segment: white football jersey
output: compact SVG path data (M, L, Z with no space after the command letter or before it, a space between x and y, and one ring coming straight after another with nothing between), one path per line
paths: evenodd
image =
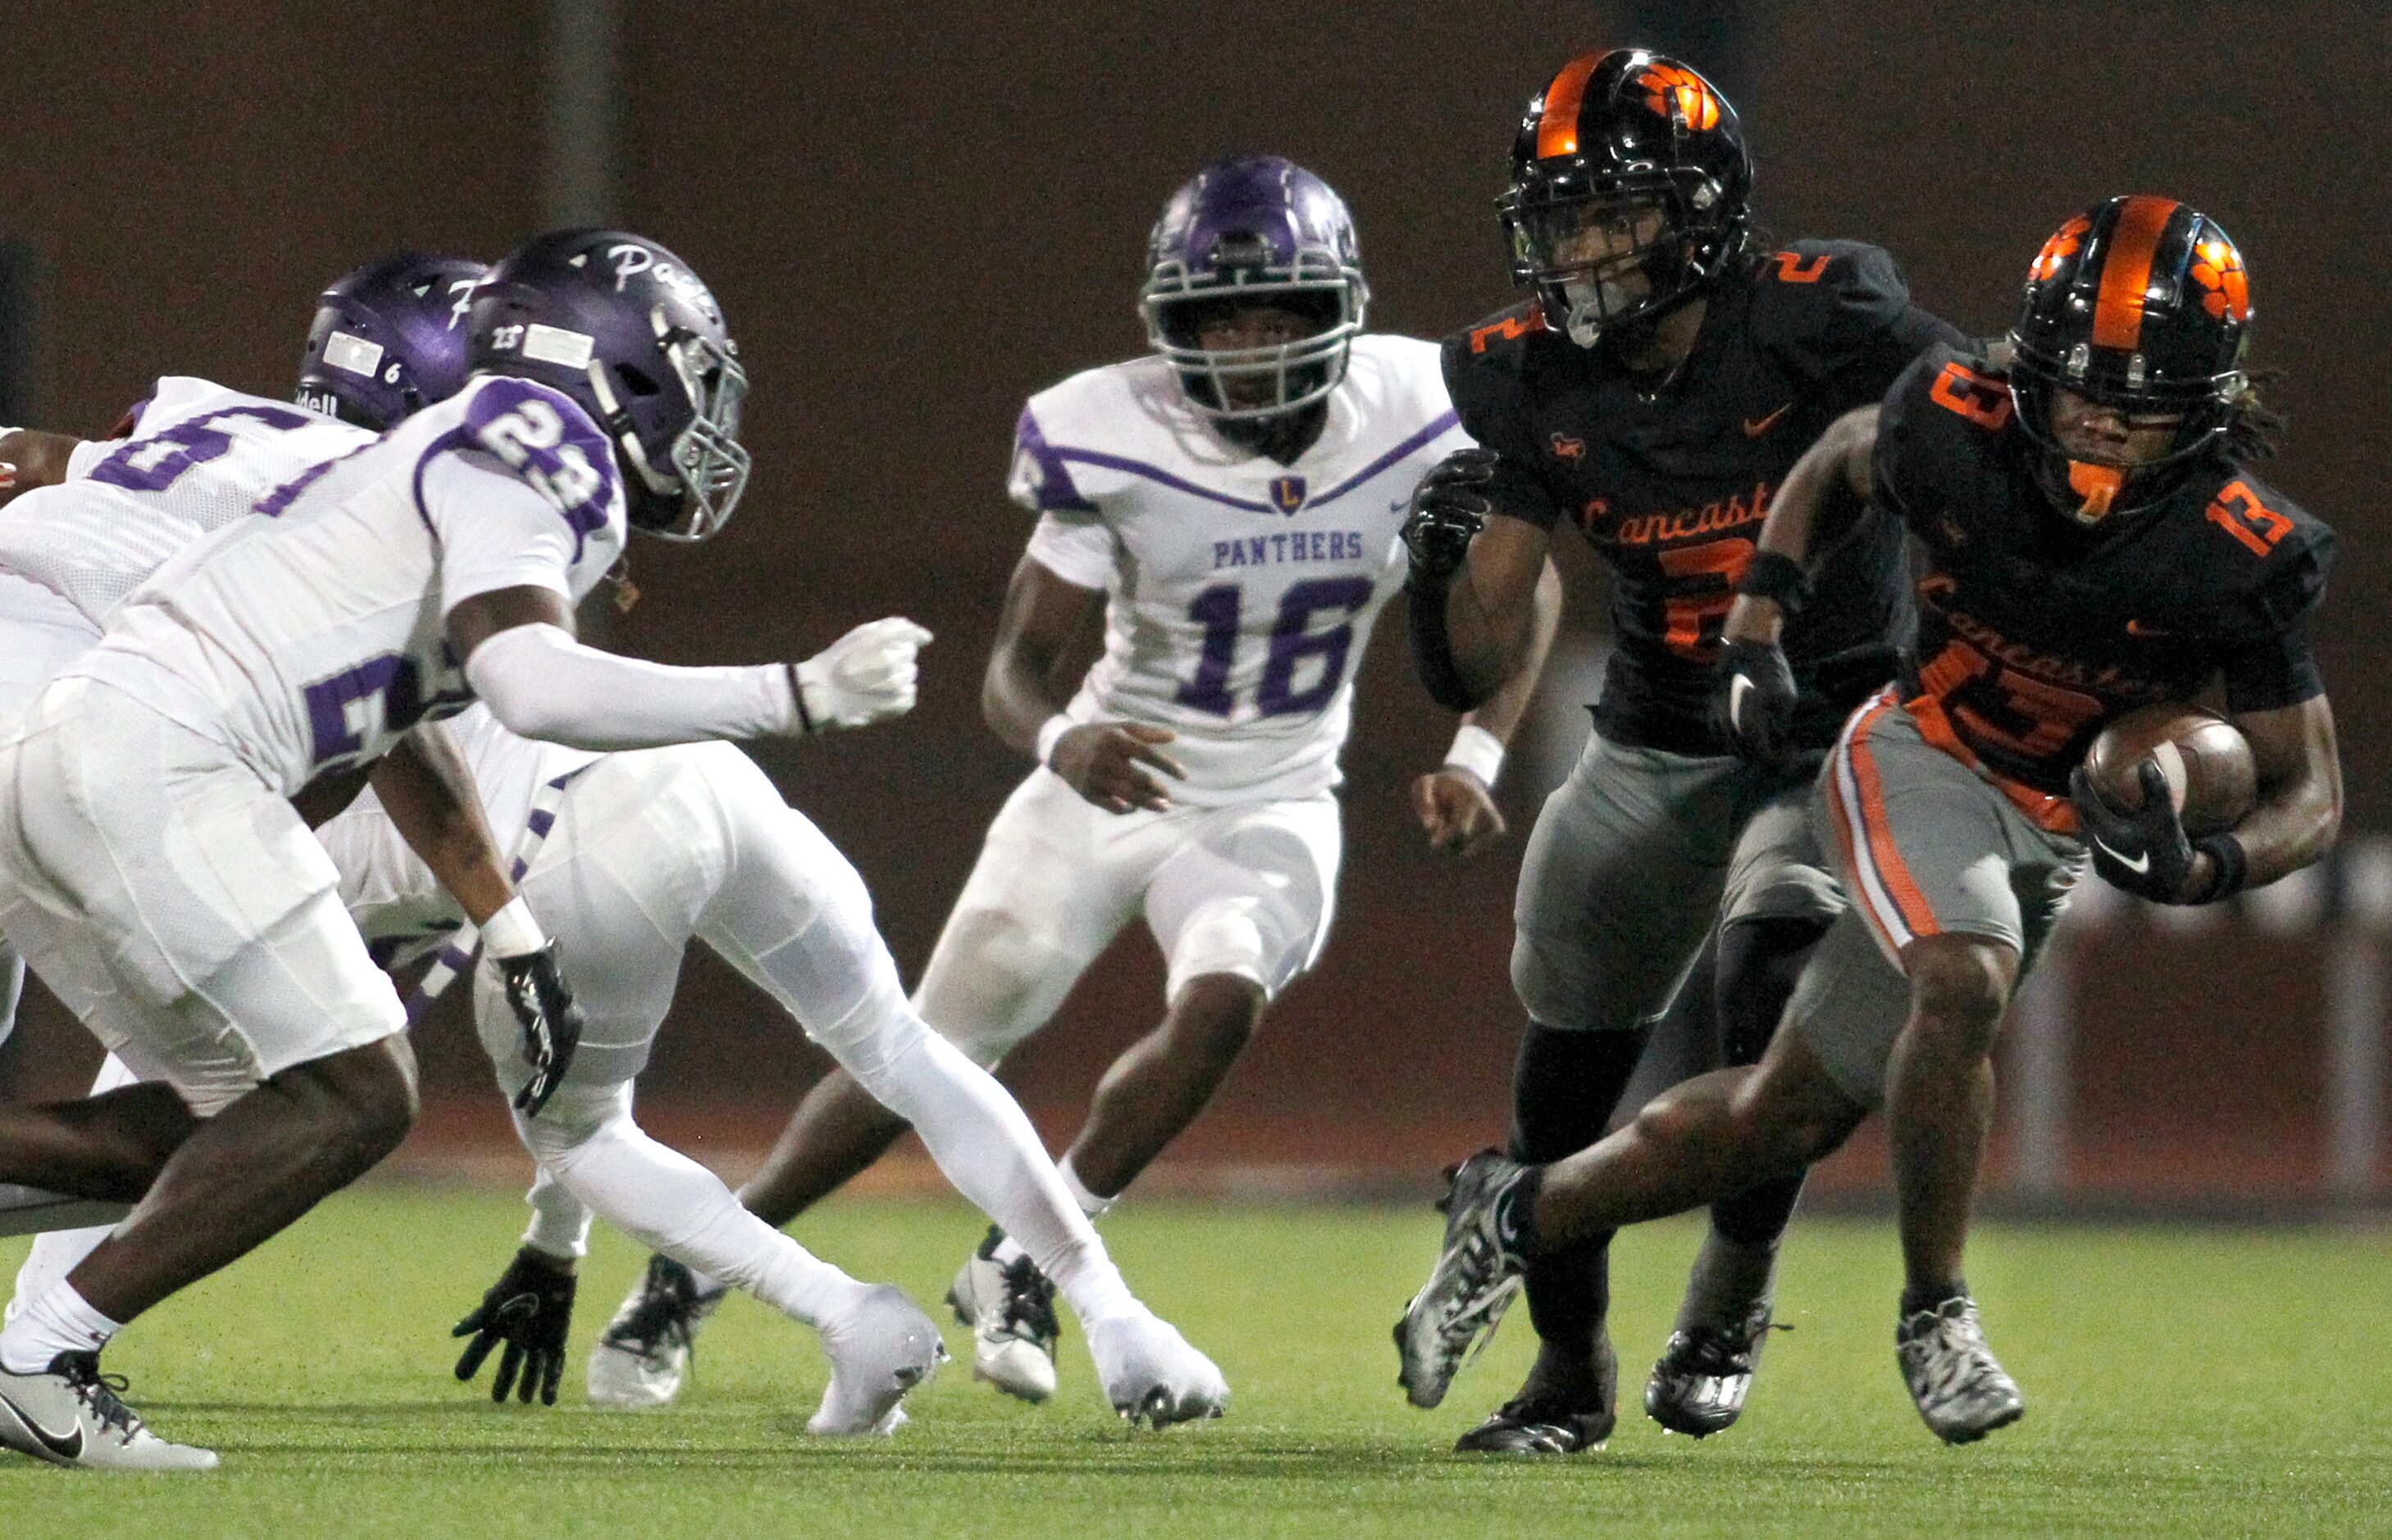
M1321 437L1291 466L1231 445L1190 406L1168 363L1150 357L1083 372L1031 398L1020 419L1009 489L1015 501L1042 514L1029 554L1069 582L1108 592L1106 647L1068 709L1074 720L1120 719L1162 725L1178 735L1165 749L1189 773L1166 788L1175 800L1195 805L1316 795L1339 784L1338 754L1349 729L1352 685L1373 620L1407 576L1398 533L1414 486L1440 458L1467 443L1443 385L1436 344L1374 333L1356 339L1346 377L1331 395Z
M370 432L292 404L243 394L202 379L170 376L158 379L129 437L78 445L60 486L31 490L0 510L0 565L51 588L98 625L163 562L200 538L246 515L258 501L318 465L374 440Z
M374 760L419 721L454 715L472 700L460 661L444 641L444 617L463 598L506 587L540 585L578 603L620 555L626 531L624 501L610 444L579 408L560 393L521 379L485 375L359 450L316 466L259 502L258 517L237 520L176 555L115 612L103 641L68 672L106 681L188 728L228 744L272 787L292 795L318 775Z

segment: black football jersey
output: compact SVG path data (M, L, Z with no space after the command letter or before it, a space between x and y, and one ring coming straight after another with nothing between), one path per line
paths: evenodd
M1465 429L1501 456L1492 498L1498 512L1549 527L1564 516L1576 524L1613 571L1613 652L1593 715L1606 738L1686 754L1722 753L1705 720L1720 632L1775 491L1798 458L1840 414L1875 402L1926 346L1962 340L1953 328L1913 305L1892 258L1876 247L1841 241L1804 241L1752 260L1714 289L1693 350L1670 383L1654 391L1599 349L1581 348L1545 326L1534 303L1510 309L1444 342L1444 379ZM1851 707L1894 674L1894 641L1907 622L1908 587L1902 532L1892 522L1831 508L1851 532L1816 573L1815 598L1786 629L1786 649L1804 695L1796 728L1805 743L1824 748Z
M2221 676L2230 711L2288 707L2322 693L2308 638L2333 555L2334 531L2262 481L2222 458L2205 461L2165 500L2086 530L2062 517L2042 489L2006 382L1983 359L1940 347L1922 357L1889 394L1880 417L1874 469L1878 500L1924 542L1928 565L1918 582L1916 644L1905 649L1903 690L1932 737L2002 776L2053 797L2066 793L2068 776L2109 721L2146 703L2190 699Z

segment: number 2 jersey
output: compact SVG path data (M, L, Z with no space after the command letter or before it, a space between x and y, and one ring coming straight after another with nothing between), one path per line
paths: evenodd
M576 404L549 388L515 378L483 376L391 431L306 465L254 502L255 518L236 518L176 554L114 611L101 643L67 672L106 682L189 729L227 744L270 786L290 796L322 773L371 762L419 722L456 714L474 698L444 632L448 610L474 594L514 586L542 586L575 603L590 591L621 553L627 523L611 446ZM155 480L176 466L175 451L142 447L172 438L204 467L212 432L241 438L264 419L230 417L223 407L177 413L162 396L143 411L133 439L111 451Z
M1752 259L1713 287L1692 351L1669 381L1639 380L1603 349L1581 348L1547 326L1533 301L1455 334L1444 343L1444 377L1466 431L1501 456L1492 496L1497 512L1549 528L1563 517L1577 525L1612 572L1612 653L1593 714L1608 740L1693 756L1722 753L1707 724L1712 666L1734 589L1752 557L1772 500L1797 459L1839 415L1874 402L1926 346L1960 338L1954 329L1910 303L1902 275L1883 250L1846 241L1805 241ZM1784 645L1803 695L1795 727L1802 742L1824 750L1851 707L1893 673L1893 639L1906 620L1906 581L1901 531L1831 504L1852 533L1816 569L1814 598L1787 627Z
M1877 499L1924 542L1929 565L1919 582L1916 646L1905 661L1903 696L1930 741L1995 777L2015 802L2048 829L2074 830L2067 778L2108 722L2146 703L2190 699L2219 680L2230 712L2288 708L2323 693L2308 638L2333 557L2334 531L2262 481L2221 458L2204 458L2162 501L2086 529L2063 518L2037 480L2033 447L2017 423L2008 382L1983 359L1940 347L1921 358L1891 392L1880 414L1874 467Z
M1009 491L1016 502L1041 514L1028 554L1067 582L1107 592L1105 647L1067 710L1074 721L1120 720L1166 726L1178 736L1164 749L1188 773L1166 787L1175 801L1196 806L1320 795L1339 784L1338 755L1349 729L1353 681L1374 618L1407 576L1398 534L1414 486L1439 458L1466 443L1439 377L1434 344L1372 333L1355 339L1346 377L1330 395L1320 437L1289 466L1227 442L1190 407L1166 362L1146 358L1083 372L1031 398L1019 421Z

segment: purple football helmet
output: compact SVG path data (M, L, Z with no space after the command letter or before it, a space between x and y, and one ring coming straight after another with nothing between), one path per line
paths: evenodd
M304 354L295 399L299 404L375 431L385 430L417 411L455 393L466 379L466 309L473 291L489 270L475 261L410 253L397 254L353 270L337 280L321 294Z
M727 523L747 483L751 460L736 436L748 381L716 301L699 277L671 252L640 236L615 230L571 229L538 236L501 260L475 294L468 322L470 369L527 378L555 388L579 404L613 442L622 467L631 525L664 539L705 540Z
M1353 339L1361 331L1368 296L1354 223L1342 199L1321 178L1279 156L1250 154L1217 160L1176 190L1151 230L1140 307L1150 346L1176 369L1190 405L1213 418L1228 420L1266 418L1299 409L1323 399L1345 378ZM1249 303L1275 305L1315 320L1315 331L1289 344L1238 349L1206 348L1199 341L1200 325L1225 307ZM1254 381L1269 387L1258 393L1244 387Z

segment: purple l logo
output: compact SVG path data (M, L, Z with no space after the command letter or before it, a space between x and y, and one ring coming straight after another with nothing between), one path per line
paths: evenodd
M1303 505L1306 492L1306 484L1303 476L1288 475L1274 478L1270 485L1270 493L1273 502L1283 514L1292 515Z

